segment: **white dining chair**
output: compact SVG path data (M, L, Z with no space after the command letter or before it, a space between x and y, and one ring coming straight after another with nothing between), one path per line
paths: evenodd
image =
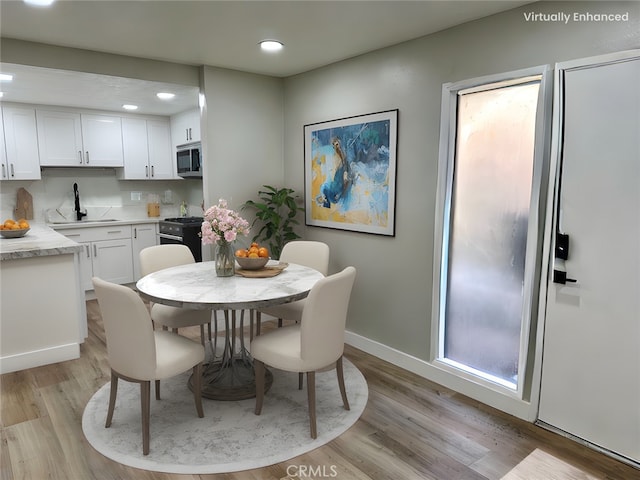
M329 246L325 243L317 241L304 241L300 240L290 242L285 244L282 250L280 258L281 262L293 263L313 268L326 276L328 272L330 251ZM297 301L285 304L262 308L256 311L256 331L259 336L261 328L262 314L266 314L278 319L278 327L282 327L283 319L300 322L305 303L305 299Z
M265 366L286 371L299 373L299 388L302 388L301 380L303 373L307 373L307 390L311 437L315 439L317 435L316 414L315 372L335 367L344 408L349 411L343 373L344 333L350 297L356 274L356 268L349 266L340 272L319 280L312 288L306 300L300 323L272 330L253 339L250 346L254 364L256 388L255 414L260 415L264 401L265 375Z
M204 347L196 342L168 331L154 331L149 312L139 295L130 288L122 285L117 285L93 276L92 280L105 329L108 359L111 371L111 386L108 410L105 428L109 428L112 422L117 394L118 379L139 383L141 387L141 405L143 448L143 455L149 454L150 434L150 383L155 380L156 390L156 399L159 399L159 385L161 381L193 368L193 391L197 414L200 418L204 416L201 397L202 368L205 355Z
M211 310L198 310L151 303L151 317L154 323L166 329L170 328L177 333L180 328L191 326L200 326L201 343L205 346L205 324L208 328L208 338L211 342L211 320L212 314ZM142 276L144 276L162 269L196 262L188 246L175 244L164 244L144 248L139 255Z

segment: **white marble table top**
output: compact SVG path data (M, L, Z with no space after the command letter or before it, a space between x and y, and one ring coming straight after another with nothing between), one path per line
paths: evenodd
M253 309L295 301L306 297L309 291L317 281L324 277L321 273L311 268L291 263L278 275L268 278L248 278L237 275L230 277L216 277L214 262L199 262L197 263L173 267L149 274L138 281L136 287L142 296L154 302L173 306L196 309ZM272 265L278 262L269 261Z

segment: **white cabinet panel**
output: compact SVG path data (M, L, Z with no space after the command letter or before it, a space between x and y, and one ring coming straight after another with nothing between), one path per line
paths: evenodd
M61 234L83 245L84 249L80 256L81 285L85 291L94 289L91 280L92 276L97 276L107 281L120 284L133 282L132 242L131 233L131 225L116 225L108 227L89 227L59 230Z
M121 117L106 115L83 114L75 112L37 109L39 147L41 160L40 164L44 166L69 166L120 167L124 166L122 131Z
M92 258L93 275L98 277L104 280L119 284L129 283L133 281L132 246L131 238L127 239L107 240L92 243Z
M138 224L132 226L132 249L133 269L134 281L138 280L142 277L139 258L140 252L145 248L157 245L158 243L157 230L157 223L151 223L149 224Z
M201 141L201 134L199 109L195 108L175 115L171 117L171 132L173 147L175 151L176 146Z
M124 166L123 151L121 117L105 115L89 115L81 114L83 143L85 158L85 164L89 166L112 167L120 167Z
M2 179L15 180L41 179L39 159L35 108L3 106L2 113L4 128L4 136L6 152L6 160L3 164Z
M177 178L171 145L170 126L168 121L131 118L123 118L122 123L124 159L124 168L118 177L124 179L141 179L160 180Z
M45 166L82 166L84 163L80 113L43 110L37 109L37 117L38 137L40 156L40 165Z

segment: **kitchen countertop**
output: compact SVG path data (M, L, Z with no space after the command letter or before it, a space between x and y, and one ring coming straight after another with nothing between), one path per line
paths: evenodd
M62 230L76 228L94 227L114 225L131 225L140 224L157 223L162 219L158 217L151 218L118 220L112 220L108 221L102 220L89 220L75 221L60 223L47 223L47 226L56 230Z
M82 246L66 237L44 224L31 224L31 227L25 236L18 238L8 238L0 237L0 259L1 261L34 257L67 254L73 254L83 250Z

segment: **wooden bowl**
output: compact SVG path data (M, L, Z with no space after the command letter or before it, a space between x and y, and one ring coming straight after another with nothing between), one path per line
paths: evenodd
M266 265L269 260L269 257L248 258L249 257L239 257L235 256L236 260L242 269L249 270L257 270L261 269Z
M23 237L30 229L31 228L26 228L24 229L16 229L0 230L0 235L5 238L14 238Z

